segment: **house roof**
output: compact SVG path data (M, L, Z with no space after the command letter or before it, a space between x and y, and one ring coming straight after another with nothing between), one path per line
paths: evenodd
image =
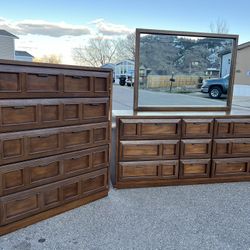
M16 50L15 52L15 56L19 56L32 57L32 58L35 56L33 56L26 51L22 51Z
M5 30L0 29L0 36L14 37L12 38L17 39L18 39L18 37L12 34Z
M109 68L114 69L115 66L116 65L111 63L107 63L103 65L102 64L101 68Z
M240 50L250 46L250 41L239 45L238 46L238 50Z

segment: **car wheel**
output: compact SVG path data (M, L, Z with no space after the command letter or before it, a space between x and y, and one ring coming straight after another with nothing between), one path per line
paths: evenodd
M213 87L211 87L209 91L209 94L210 98L216 99L220 98L220 97L222 93L221 88L217 86Z

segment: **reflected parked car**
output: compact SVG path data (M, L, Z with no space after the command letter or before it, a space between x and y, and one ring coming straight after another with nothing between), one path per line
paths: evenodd
M201 87L201 92L204 93L208 93L210 97L211 98L215 99L220 98L222 94L227 94L228 89L229 77L229 73L222 78L218 78L203 80L203 83Z

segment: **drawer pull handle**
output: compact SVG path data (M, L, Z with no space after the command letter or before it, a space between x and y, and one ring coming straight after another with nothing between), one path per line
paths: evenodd
M40 74L42 73L36 75L39 77L45 77L43 78L48 77L48 74Z
M82 76L70 76L74 79L82 79Z
M88 104L86 105L93 106L97 106L101 104L97 103L90 103L92 104Z
M84 156L74 156L76 157L71 157L71 160L76 160L83 157Z
M38 136L38 138L47 138L51 136L52 135L42 135Z
M24 106L14 106L11 108L16 109L24 109L26 107Z
M71 131L71 133L78 133L83 131Z
M42 164L38 165L39 169L41 167L45 167L49 165L51 163L45 163L47 164Z

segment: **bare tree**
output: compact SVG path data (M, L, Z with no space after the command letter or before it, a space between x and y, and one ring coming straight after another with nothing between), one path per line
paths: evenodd
M117 42L114 40L109 40L105 39L102 37L96 37L98 38L93 38L89 40L88 44L84 47L74 48L72 53L73 55L73 59L77 64L84 65L89 65L93 66L98 67L104 64L112 62L115 60L115 56L117 48Z
M62 62L61 56L59 55L53 54L49 54L51 55L45 55L41 57L37 57L32 60L35 62L48 63L57 64L61 64Z
M127 35L126 38L122 39L121 38L118 42L117 53L117 59L121 60L124 59L128 59L135 60L135 33L131 33Z
M229 26L225 20L218 18L216 22L211 22L210 25L210 30L212 33L227 34L229 31Z

